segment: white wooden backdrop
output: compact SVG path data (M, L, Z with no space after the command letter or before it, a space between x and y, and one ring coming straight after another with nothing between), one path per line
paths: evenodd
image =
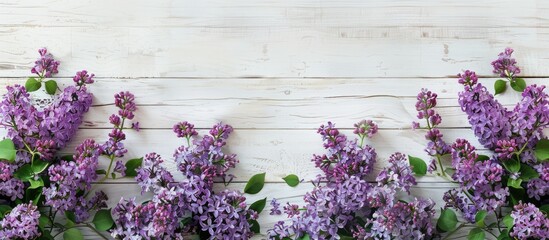
M427 158L423 151L424 143L423 132L410 130L410 124L415 118L415 95L424 86L438 93L443 131L447 141L463 136L479 146L468 126L466 118L457 105L457 92L461 90L454 75L464 69L473 69L483 76L482 83L491 86L494 81L490 63L506 46L513 47L528 83L548 84L549 69L549 2L541 0L506 1L438 0L415 1L393 0L207 0L155 1L133 0L114 1L110 0L76 1L72 0L14 1L0 0L0 74L2 93L6 84L23 83L36 57L38 47L47 47L62 63L58 79L66 84L77 70L86 69L96 74L94 106L87 115L84 124L67 152L85 138L106 139L109 126L107 118L114 111L113 96L117 91L130 90L135 93L139 105L138 118L143 128L142 132L128 134L129 157L140 156L154 150L169 159L180 142L171 131L173 124L182 120L190 121L203 131L220 120L236 128L229 142L229 151L238 154L241 162L233 173L238 177L231 188L242 189L249 176L266 171L268 184L261 193L247 197L251 202L264 197L276 197L282 201L301 202L302 195L312 188L307 182L291 189L280 179L291 172L308 181L319 173L310 161L312 154L323 151L316 128L330 119L349 134L353 123L363 119L373 119L380 125L379 134L370 142L379 152L378 170L383 167L387 156L396 151ZM137 185L128 179L100 184L96 187L109 193L111 207L123 196L140 195ZM442 193L452 185L434 177L422 177L414 190L415 194L432 198L441 205ZM506 105L513 105L521 96L510 91L497 98ZM263 232L278 221L265 211L260 218ZM181 179L172 162L168 161L169 168ZM93 233L85 232L89 239L95 239Z

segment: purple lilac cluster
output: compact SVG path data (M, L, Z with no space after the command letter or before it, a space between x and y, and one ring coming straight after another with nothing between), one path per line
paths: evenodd
M461 187L459 190L454 189L445 193L444 198L446 202L446 207L452 207L461 211L466 220L473 222L476 212L480 210L493 211L506 204L506 199L509 195L509 189L503 185L504 168L494 159L490 159L482 161L477 160L478 156L475 152L475 148L466 139L458 139L452 146L452 162L455 172L452 176L453 180L459 183Z
M82 121L84 113L88 111L92 101L92 94L88 92L86 84L93 84L93 75L84 74L85 80L81 81L81 71L75 78L75 86L69 86L64 89L52 104L40 110L32 104L30 95L22 85L6 86L7 92L0 103L0 125L7 129L7 137L13 141L18 150L15 163L1 163L1 170L15 172L23 165L31 162L31 158L39 158L43 160L52 161L56 152L65 146L74 135ZM39 50L40 56L31 72L43 77L49 77L58 72L59 63L44 48ZM23 197L24 185L22 181L14 178L12 174L3 174L0 183L0 195L13 200Z
M188 177L196 175L204 175L204 177L211 186L216 179L220 179L226 182L230 182L233 176L227 173L228 170L235 167L238 162L235 154L227 154L223 153L222 148L227 144L227 140L230 134L234 129L230 126L219 123L213 126L211 130L209 131L210 135L206 135L201 139L194 140L192 146L182 146L177 149L174 155L175 160L179 170L184 173L184 175ZM177 123L173 128L178 137L190 139L197 134L192 125L186 122Z
M356 139L354 140L347 140L347 137L338 130L333 123L329 122L325 125L322 125L317 131L322 137L324 147L328 153L321 155L314 155L312 160L317 168L319 168L324 172L326 180L337 182L341 182L350 176L355 175L360 178L364 177L372 171L377 155L374 149L368 145L363 146L359 146ZM356 132L360 134L363 130L362 124L359 123L355 129ZM370 130L377 129L377 125L373 127L369 127ZM374 136L372 134L364 131L366 135Z
M506 48L504 52L502 52L498 55L498 59L495 60L491 63L493 67L493 73L501 75L499 76L501 77L505 77L512 80L512 79L516 74L520 73L520 69L516 66L517 61L513 58L511 56L514 51L514 50L510 48Z
M446 193L444 197L447 207L452 207L460 210L467 221L474 222L476 212L482 210L495 212L499 208L508 204L513 200L514 208L512 215L515 224L509 236L521 239L545 239L548 235L547 228L549 220L534 204L544 204L544 200L549 193L549 163L537 161L534 152L537 143L542 139L546 139L542 131L549 126L549 101L545 86L532 85L525 88L521 95L521 99L512 109L508 109L498 102L478 80L476 74L472 71L467 70L462 74L458 74L458 82L464 86L464 91L459 93L459 103L462 109L467 115L473 131L481 144L495 153L492 157L485 160L477 155L473 146L466 140L458 139L452 147L452 164L456 171L452 177L461 185L461 189L454 189ZM508 48L493 62L494 72L513 81L514 76L521 72L512 56L513 50ZM515 196L513 192L522 191L524 187L528 197ZM515 202L521 200L532 201L528 203Z
M45 197L45 203L61 212L70 211L74 212L76 217L76 222L82 222L89 218L89 211L106 207L107 196L102 191L98 191L92 199L87 200L85 195L78 194L82 192L86 193L91 190L91 182L95 181L98 177L96 172L98 164L98 158L101 153L100 146L93 140L87 139L76 148L76 152L73 157L75 161L66 161L62 160L57 164L52 166L48 169L48 173L50 182L50 186L43 189L43 193Z
M425 150L431 158L428 170L431 172L435 171L439 168L441 169L441 173L445 175L440 157L449 153L450 153L450 148L443 139L443 135L437 127L442 121L441 117L435 110L438 95L426 89L421 89L420 93L417 96L417 101L415 106L417 111L417 118L421 120L425 120L427 132L425 135L426 140L429 140ZM414 121L413 128L416 129L422 126L420 123Z
M47 49L43 48L38 50L39 54L40 54L40 58L35 61L35 65L31 70L32 73L36 74L41 78L48 78L52 76L54 74L58 73L58 67L60 63L56 60L54 59L52 54L48 53Z
M512 231L510 231L509 235L518 239L549 239L549 219L536 206L530 203L524 203L520 202L520 203L514 206L514 210L510 213L513 220L514 227L513 225Z
M409 239L431 239L436 234L431 220L434 215L434 201L417 199L409 203L397 202L397 194L401 192L409 192L411 186L416 184L410 167L404 154L396 153L389 157L389 165L380 172L376 179L376 184L367 182L366 178L372 171L376 156L375 150L369 146L361 144L357 144L357 140L348 140L346 136L340 133L332 122L319 128L318 133L322 136L324 147L328 153L323 155L314 155L312 161L324 172L324 176L320 175L315 181L315 188L304 196L305 204L302 208L294 204L287 204L284 208L284 212L291 218L290 222L281 221L268 231L269 239L298 238L307 236L312 239L339 239L342 232L346 232L348 237L353 237L357 239L386 238ZM375 132L368 134L369 129L378 129L372 122L364 121L355 125L355 132L361 139L365 136L372 137ZM272 200L271 214L281 214L279 202ZM360 223L359 219L363 219L366 223ZM328 181L322 185L321 180Z
M19 204L8 213L4 217L0 222L0 237L3 239L34 239L40 236L40 234L38 231L39 220L40 214L36 206L31 203L25 204Z
M151 201L141 204L136 203L134 199L122 199L113 211L116 225L112 232L112 236L116 238L128 238L141 237L145 239L181 238L190 234L199 234L210 239L248 239L253 235L251 222L259 217L254 210L247 209L246 199L240 192L227 190L217 193L213 191L213 179L226 176L229 169L234 168L237 162L235 155L223 153L222 148L232 131L232 127L220 123L212 127L209 135L193 141L192 145L179 147L174 155L179 169L187 178L181 182L174 182L174 178L166 168L162 166L163 160L157 153L151 153L145 156L142 167L138 169L136 179L144 192L153 192L154 196ZM174 131L178 137L190 139L197 135L194 125L187 122L182 122L174 126Z
M526 87L522 94L522 98L511 111L499 103L494 97L483 85L477 82L475 72L467 71L459 76L459 83L464 84L464 91L459 93L459 102L462 109L467 115L472 128L480 143L497 154L496 162L500 164L505 161L516 159L534 168L542 175L548 165L537 163L533 152L538 140L546 138L542 131L549 126L549 99L545 86L532 85ZM515 66L515 60L510 57L513 49L507 49L500 55L499 59L493 62L495 69L500 69L497 73L509 72L512 76L520 71ZM542 177L530 180L527 184L527 192L530 197L538 199L549 194L547 183ZM507 173L516 177L517 173Z

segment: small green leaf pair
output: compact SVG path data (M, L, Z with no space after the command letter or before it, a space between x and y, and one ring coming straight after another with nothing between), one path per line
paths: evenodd
M42 82L32 77L27 80L25 84L25 88L28 92L32 92L36 91L42 87ZM45 84L46 92L51 95L55 94L57 90L58 86L56 81L54 80L49 80L45 82Z
M518 92L523 92L526 87L526 83L524 79L520 78L516 78L512 80L511 79L510 84L511 88ZM504 79L500 79L495 82L494 87L495 91L495 95L500 94L506 91L507 87L507 81L503 80Z

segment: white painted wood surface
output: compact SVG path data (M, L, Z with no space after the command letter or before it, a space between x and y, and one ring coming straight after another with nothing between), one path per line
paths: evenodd
M233 172L238 177L231 188L242 189L245 181L254 173L267 172L267 186L260 194L248 197L250 202L263 197L277 197L283 201L300 202L303 194L312 188L306 182L293 189L281 182L283 176L294 172L307 181L319 173L310 162L311 154L323 152L316 128L330 119L350 134L353 122L371 118L380 124L380 132L371 142L379 154L377 169L384 167L386 157L397 151L425 158L423 132L409 129L415 119L415 95L424 86L438 93L443 132L449 142L459 137L469 139L478 144L457 104L457 94L461 89L453 76L464 69L473 69L485 77L480 81L491 87L495 80L489 63L507 46L513 47L528 83L547 84L549 75L549 2L540 0L508 1L462 1L438 0L416 1L392 0L275 0L184 0L178 1L110 0L78 1L71 0L19 1L0 0L0 93L7 84L23 83L37 55L36 48L47 47L62 63L58 80L66 84L74 72L85 68L96 74L94 106L86 116L86 120L67 152L86 137L105 141L109 126L107 118L114 109L112 96L121 89L135 92L139 109L137 117L144 129L140 133L128 133L129 157L140 156L153 150L167 158L167 166L181 179L169 157L179 142L170 129L178 120L192 121L202 132L219 120L235 126L235 132L229 142L229 151L237 154L241 162ZM109 193L111 207L120 197L139 195L139 190L130 178L94 185ZM442 192L453 186L435 177L419 178L413 194L431 197L442 205ZM521 96L510 91L497 98L505 105L512 106ZM260 222L264 232L278 219L263 213ZM93 233L86 232L87 237L94 239Z

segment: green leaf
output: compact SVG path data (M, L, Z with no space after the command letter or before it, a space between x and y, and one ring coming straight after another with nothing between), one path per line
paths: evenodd
M444 232L448 232L453 230L455 229L458 222L457 216L456 216L455 212L451 209L447 208L442 211L440 216L437 222L437 227Z
M503 224L505 225L508 230L509 230L513 227L514 223L514 219L510 216L512 215L506 215L502 220Z
M521 186L522 180L521 178L515 179L509 178L507 182L507 186L512 187L517 189L521 189L522 188Z
M422 176L426 174L427 172L427 166L425 162L422 159L408 155L410 167L411 165L412 167L412 171L417 175Z
M549 204L544 204L546 205L543 205L539 207L540 211L544 212L547 216L549 213Z
M113 227L114 223L111 213L111 209L104 209L97 211L92 221L98 231L105 231L110 229Z
M54 95L56 93L57 89L57 82L54 80L49 80L45 82L45 84L46 92L51 95Z
M509 236L509 231L507 229L503 229L505 230L502 230L500 234L497 238L497 240L511 240L511 238Z
M249 209L254 210L259 214L260 213L261 213L266 205L266 202L267 198L262 199L258 200L250 205Z
M549 159L549 139L542 139L538 141L535 148L535 155L538 160L539 161L543 162L544 161L548 161Z
M46 226L50 226L51 225L51 221L47 216L43 215L42 214L39 218L39 225L40 229L44 229Z
M486 155L478 155L476 161L485 161L490 159L490 157Z
M244 192L250 194L256 194L260 192L264 186L265 178L266 173L259 173L261 174L257 174L251 177L247 183L244 189Z
M25 88L27 91L28 92L33 92L41 88L41 82L32 77L30 79L29 77L25 84Z
M102 175L106 175L106 170L104 169L98 169L97 171L96 169L96 174Z
M512 206L517 205L519 202L524 200L525 198L526 192L524 188L514 188L513 187L509 188L509 190L510 193Z
M539 173L534 169L528 165L524 164L521 163L520 173L520 178L525 181L527 181L531 179L539 178Z
M283 178L283 179L289 186L294 187L298 185L300 180L299 180L298 176L294 174L291 174Z
M515 159L509 159L504 161L503 160L503 164L506 169L511 172L515 172L513 173L519 172L521 166L519 161Z
M125 165L126 166L125 175L129 177L133 177L137 176L137 174L136 169L140 167L141 167L143 158L134 158L136 159L131 159L127 161Z
M505 92L505 91L507 87L507 82L504 80L500 79L496 81L494 85L495 92L494 96L495 95Z
M10 211L11 211L12 208L8 205L0 205L0 220L4 218L4 215Z
M69 220L74 224L76 216L75 216L74 212L70 211L65 211L65 217ZM71 226L66 226L69 227Z
M38 174L42 172L47 168L49 164L48 162L37 159L35 159L32 163L32 171L36 174Z
M516 91L522 93L526 87L526 83L524 79L520 78L517 78L510 82L511 87Z
M15 148L13 141L10 139L5 139L1 141L0 142L0 159L2 159L12 162L15 160L17 150Z
M84 238L80 230L76 228L69 228L71 229L66 230L63 235L63 239L66 240L84 240Z
M255 233L259 234L260 232L260 227L259 223L255 220L248 220L248 221L251 225L250 230Z
M29 186L28 189L36 189L40 187L43 187L44 186L44 182L42 178L38 178L38 180L34 180L34 178L30 178L29 180L30 184L30 188Z
M470 240L484 240L485 238L485 231L480 228L474 228L472 229L471 229L468 235L467 239Z
M25 181L33 177L34 175L32 168L30 164L25 164L19 168L14 174L14 177L19 179Z
M302 240L310 240L310 238L309 234L305 234L299 238L297 239ZM340 238L341 240L341 235Z
M478 227L482 227L486 226L485 222L485 218L487 215L487 211L485 210L480 210L482 211L478 211L475 217L475 220L476 224Z

